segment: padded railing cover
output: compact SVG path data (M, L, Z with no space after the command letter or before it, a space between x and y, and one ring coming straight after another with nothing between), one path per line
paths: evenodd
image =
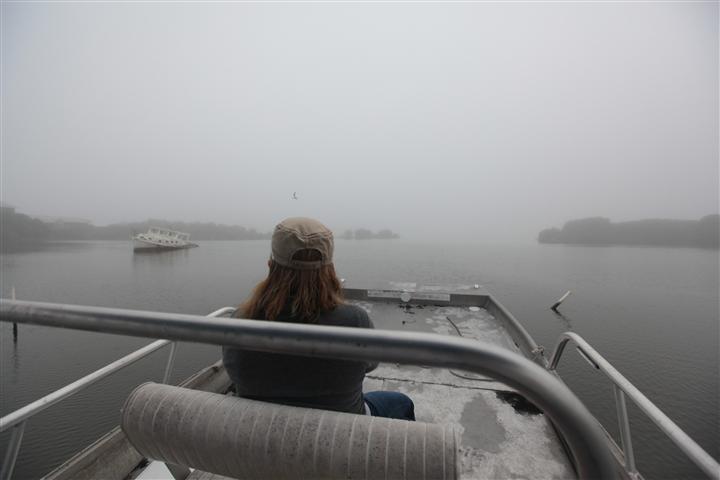
M229 396L152 383L146 383L135 389L126 401L122 415L122 428L133 446L147 458L241 479L456 479L456 441L453 426L413 422L360 415L278 405Z

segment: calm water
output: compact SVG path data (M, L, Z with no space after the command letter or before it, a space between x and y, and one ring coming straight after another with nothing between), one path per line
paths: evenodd
M560 331L575 330L587 340L708 451L718 459L718 300L718 254L717 250L539 245L434 245L398 240L390 241L337 241L336 264L339 275L347 279L348 286L366 287L389 281L452 285L481 284L497 296L547 350L551 350ZM263 277L269 247L267 241L205 242L197 249L155 254L133 254L127 242L61 243L38 252L0 255L2 297L8 298L14 285L19 299L201 314L241 301L253 285ZM146 344L148 340L20 325L18 342L14 345L9 324L0 323L0 415L10 412ZM37 478L115 426L122 401L138 382L161 379L167 351L161 351L29 421L14 478ZM639 469L650 479L703 477L636 409L630 408L631 422ZM568 351L559 372L612 433L617 433L612 389L602 376ZM220 357L218 347L181 344L172 380L178 381ZM569 288L574 293L562 307L563 319L547 308ZM3 455L10 435L0 436Z

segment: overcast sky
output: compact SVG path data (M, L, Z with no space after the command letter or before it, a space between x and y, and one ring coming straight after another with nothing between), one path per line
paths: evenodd
M154 218L229 223L269 230L286 215L314 216L338 231L349 227L390 228L409 238L438 238L446 230L454 237L533 240L540 229L574 218L600 215L619 221L653 217L696 218L718 211L718 2L672 3L396 3L392 4L288 3L60 3L2 3L2 199L25 213L88 218L98 224Z

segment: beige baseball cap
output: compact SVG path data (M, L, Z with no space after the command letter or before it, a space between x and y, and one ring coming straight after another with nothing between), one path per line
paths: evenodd
M292 217L284 220L275 227L272 238L272 259L279 264L286 267L297 269L317 269L324 265L332 264L334 244L332 231L316 220L304 217ZM299 251L309 249L318 251L321 255L321 260L315 261L309 261L293 260L293 256Z

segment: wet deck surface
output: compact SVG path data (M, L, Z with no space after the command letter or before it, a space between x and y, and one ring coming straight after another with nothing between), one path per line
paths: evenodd
M367 375L364 391L391 390L406 393L414 400L417 420L435 423L453 423L459 435L459 451L458 460L461 479L500 478L573 478L574 474L554 431L545 416L503 384L471 373L393 364L383 364ZM367 310L377 328L397 330L431 332L447 335L457 335L498 345L518 353L518 349L505 331L485 309L470 307L445 307L392 303L358 301L353 303Z

